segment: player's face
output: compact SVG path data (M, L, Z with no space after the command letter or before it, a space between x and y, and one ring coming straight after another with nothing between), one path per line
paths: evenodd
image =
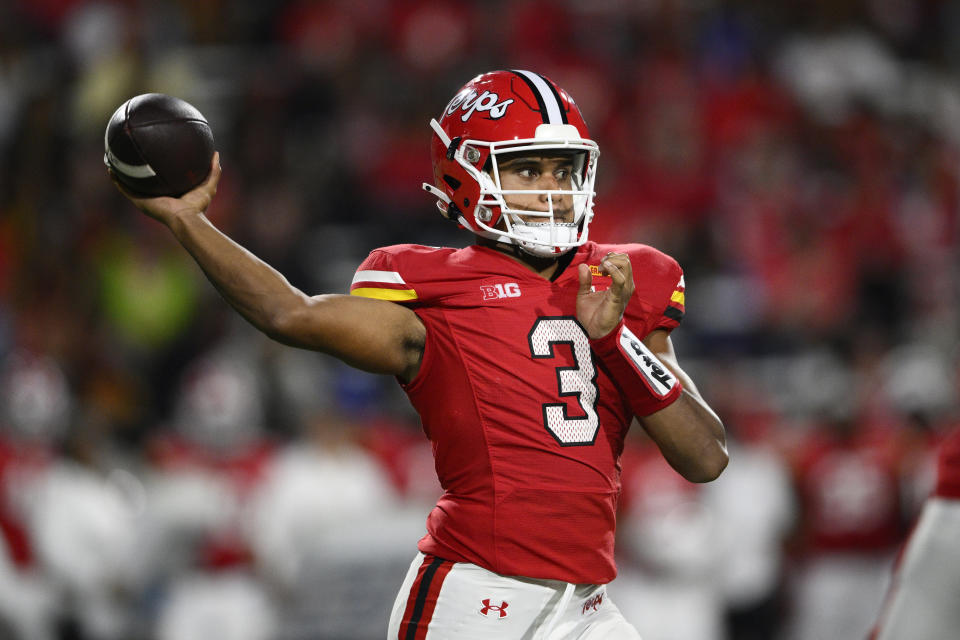
M505 190L573 190L572 177L574 166L572 157L568 154L548 154L546 155L524 155L504 158L499 165L501 188ZM572 195L534 193L529 195L521 194L505 194L504 198L508 206L515 209L543 212L549 211L551 198L553 202L554 215L557 222L573 222L574 216ZM542 222L542 218L532 217L524 221L533 222Z

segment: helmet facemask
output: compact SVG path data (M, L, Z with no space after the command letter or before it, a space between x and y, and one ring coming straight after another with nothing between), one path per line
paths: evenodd
M464 211L459 217L459 222L478 235L503 243L516 245L526 253L539 257L557 257L586 242L593 213L594 184L599 151L595 142L582 138L575 126L543 124L537 127L534 138L490 142L471 139L454 142L455 148L447 157L457 163L479 186L479 197L472 212ZM504 189L501 173L501 165L507 157L570 155L573 160L570 188L553 190L533 189ZM545 196L544 210L519 209L510 206L507 200L516 200L515 196ZM562 212L559 207L562 197L572 200L573 219L568 221L557 219Z
M481 186L479 206L500 213L493 231L499 233L498 241L516 245L527 253L539 257L556 257L586 242L592 217L593 183L596 167L596 145L567 142L561 144L536 140L491 144L489 157L479 182ZM561 184L559 189L505 188L502 165L509 161L520 161L526 157L568 157L571 161L569 184ZM531 207L518 204L517 200L521 197L525 199L536 198L538 205ZM476 215L479 224L491 216L479 208Z

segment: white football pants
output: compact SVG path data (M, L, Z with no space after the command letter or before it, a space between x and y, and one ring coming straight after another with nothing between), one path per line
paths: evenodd
M926 501L917 523L904 548L874 636L878 640L954 640L960 636L960 500L932 497Z
M469 563L457 563L418 553L411 565L394 605L389 625L388 640L639 640L641 636L625 619L607 595L605 585L576 585L554 580L539 580L502 576Z

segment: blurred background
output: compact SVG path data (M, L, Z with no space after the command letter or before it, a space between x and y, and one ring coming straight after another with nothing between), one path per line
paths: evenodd
M893 558L931 485L935 445L957 420L958 240L958 145L960 138L960 4L943 0L842 0L791 2L700 0L575 1L331 0L323 2L11 0L0 5L0 638L39 640L235 640L383 638L391 605L439 488L417 419L393 380L357 373L324 356L271 344L232 312L164 228L141 215L115 192L102 165L104 127L117 105L140 92L166 92L193 102L211 122L225 173L210 218L309 294L346 291L355 268L372 248L398 242L466 246L474 237L442 219L419 184L430 178L428 122L473 75L496 68L528 68L546 74L574 95L602 151L592 240L649 243L675 256L687 272L687 318L673 338L680 359L727 425L732 462L719 481L700 487L679 479L634 428L626 452L614 600L647 640L830 640L865 637L881 604Z

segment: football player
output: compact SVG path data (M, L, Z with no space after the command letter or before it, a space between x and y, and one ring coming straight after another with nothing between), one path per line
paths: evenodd
M431 126L434 181L423 187L437 198L442 214L478 236L475 244L463 249L402 245L375 249L357 270L349 295L307 295L291 286L283 276L219 232L205 217L220 175L218 155L208 181L180 198L131 199L135 205L170 228L228 302L260 330L283 343L328 353L362 370L396 375L419 414L435 455L435 465L444 493L427 519L427 530L397 598L389 626L389 638L639 638L607 596L604 586L615 577L614 548L615 515L620 489L620 455L629 423L637 416L668 462L689 481L704 482L717 478L727 463L723 426L677 363L669 335L683 317L685 283L676 261L645 244L601 245L588 241L599 152L572 97L549 79L528 71L496 71L477 76L460 89Z

